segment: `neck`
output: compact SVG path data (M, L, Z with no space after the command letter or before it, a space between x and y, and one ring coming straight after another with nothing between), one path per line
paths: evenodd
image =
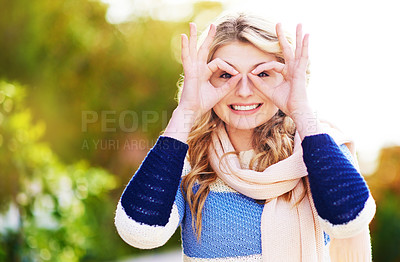
M252 141L253 129L238 129L227 126L227 128L226 126L227 133L232 144L236 151L240 151L239 152L248 150L253 149L252 145Z

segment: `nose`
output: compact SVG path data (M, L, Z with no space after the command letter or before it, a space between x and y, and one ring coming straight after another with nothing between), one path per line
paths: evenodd
M244 74L241 79L237 85L236 94L238 96L244 97L248 97L254 94L253 89L252 83L251 82L247 76L247 75Z

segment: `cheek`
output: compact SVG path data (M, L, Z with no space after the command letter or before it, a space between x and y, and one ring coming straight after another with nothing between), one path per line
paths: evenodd
M212 75L209 81L210 81L211 84L215 87L219 87L223 84L221 80L221 79L214 75Z
M227 108L226 104L222 101L218 102L213 108L213 110L218 117L222 120L225 121L225 120L228 116L229 112L229 108Z
M278 73L274 73L273 78L272 76L273 83L277 84L282 82L283 81L283 77L282 75Z
M269 87L274 87L280 84L283 80L283 79L282 75L279 74L275 74L265 78L263 80L264 84L265 84Z
M213 110L218 117L219 117L220 119L223 114L223 112L221 102L217 103L213 108Z

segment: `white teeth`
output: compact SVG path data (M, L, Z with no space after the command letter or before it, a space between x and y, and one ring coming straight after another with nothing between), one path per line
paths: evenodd
M232 105L232 107L233 109L239 111L245 111L252 110L258 107L259 104L255 104L253 105L248 106L244 106Z

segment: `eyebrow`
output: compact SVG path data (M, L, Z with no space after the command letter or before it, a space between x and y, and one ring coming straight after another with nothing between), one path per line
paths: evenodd
M227 61L223 59L222 58L223 61L227 63L227 64L231 66L236 70L238 69L234 66L234 65ZM253 69L260 65L264 63L267 63L265 62L262 62L255 64L252 69Z

